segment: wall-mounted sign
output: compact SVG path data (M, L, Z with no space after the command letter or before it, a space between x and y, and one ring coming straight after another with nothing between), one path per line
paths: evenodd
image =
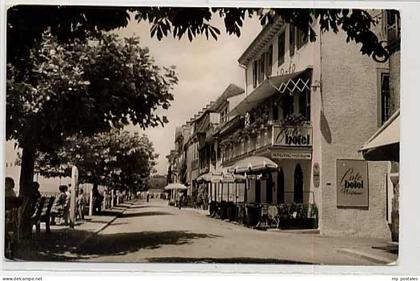
M318 162L315 162L313 165L313 180L314 186L318 188L320 185L320 167Z
M312 128L309 126L290 127L276 126L272 126L273 134L273 145L286 146L299 146L303 147L312 146Z
M337 159L336 165L337 173L337 179L336 177L337 185L337 207L369 207L369 193L368 170L368 165L367 161L361 160Z
M299 159L310 160L311 158L311 152L292 151L276 151L271 153L271 158L276 159Z

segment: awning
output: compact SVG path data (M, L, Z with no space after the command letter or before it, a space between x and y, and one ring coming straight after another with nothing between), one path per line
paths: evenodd
M221 182L228 183L244 183L246 181L246 177L242 175L237 174L227 173L228 174L223 174L223 176Z
M278 167L278 165L267 157L259 156L251 156L240 160L233 165L229 170L229 172L237 174L249 173L253 173L265 171L276 170Z
M165 190L186 190L188 189L185 185L178 183L171 183L164 187Z
M400 112L399 110L393 114L378 130L362 147L359 151L363 152L363 156L366 160L373 161L394 161L399 162L399 154L400 132Z
M217 174L210 172L199 176L196 180L199 183L204 183L202 182L209 183L217 183L221 181L222 180L222 176L221 174Z
M311 73L312 68L308 68L304 70L290 74L271 77L265 80L230 112L229 115L232 116L240 114L244 114L254 107L258 104L277 93L294 92L296 89L302 92L308 88L310 91L311 75L302 75L305 73Z

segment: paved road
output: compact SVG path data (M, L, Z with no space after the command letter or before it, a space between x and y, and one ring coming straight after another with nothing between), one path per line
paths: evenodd
M264 263L291 263L340 264L351 265L370 264L372 262L337 252L339 248L367 247L378 242L367 239L357 239L330 237L313 234L300 234L259 231L208 217L192 209L178 209L167 205L165 201L153 200L151 202L137 201L109 226L85 243L78 254L81 261L134 262L221 262L236 263L241 262Z

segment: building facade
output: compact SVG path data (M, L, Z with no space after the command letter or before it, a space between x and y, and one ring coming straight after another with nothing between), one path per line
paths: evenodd
M187 163L197 161L199 167L196 179L209 173L215 180L207 180L210 199L219 202L226 201L264 204L268 205L299 204L309 206L308 213L315 209L321 234L390 238L388 206L393 196L386 187L389 180L390 165L386 162L366 162L359 150L369 137L386 121L389 105L386 95L389 90L389 61L381 63L361 54L359 45L346 42L345 34L329 32L322 33L317 22L312 27L318 34L316 42L309 42L305 34L293 25L278 20L263 29L238 59L239 64L244 70L245 91L230 98L237 101L226 107L226 102L217 102L195 120L196 139L192 138L191 146L196 140L198 147L198 158L187 157ZM245 176L246 182L232 186L229 181L223 182L223 176L230 174ZM210 124L199 120L212 120L211 113L217 113L219 123ZM387 34L379 24L376 30L380 38L386 38ZM373 17L382 17L382 12L372 11Z

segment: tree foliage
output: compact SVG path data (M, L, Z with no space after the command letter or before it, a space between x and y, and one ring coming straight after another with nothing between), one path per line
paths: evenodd
M148 178L154 170L155 161L159 155L155 153L153 145L146 135L139 136L137 133L132 134L127 131L114 129L109 132L97 134L89 137L80 135L76 135L68 138L64 141L64 145L58 150L51 153L38 153L35 165L35 170L45 177L70 176L72 166L75 165L79 168L79 179L81 183L91 183L103 185L116 189L123 190L134 190L140 188L145 188Z
M159 108L167 109L173 97L171 93L172 87L177 81L174 69L170 68L161 69L155 65L147 48L141 48L137 39L131 38L121 42L113 35L103 35L88 42L77 40L67 44L59 43L56 38L49 33L45 33L40 44L30 50L30 71L23 71L12 64L8 64L7 83L7 137L18 141L20 145L26 142L36 143L41 151L49 151L59 144L67 137L80 133L91 135L98 132L109 131L112 127L121 128L131 122L143 128L163 125L168 121L165 116L159 116L154 112Z
M8 14L8 46L11 50L8 54L8 61L18 61L27 50L27 46L40 39L40 34L48 27L52 28L51 32L58 37L60 41L71 40L75 38L85 38L87 33L96 33L127 26L131 13L137 21L145 21L149 23L151 35L159 40L167 36L172 36L179 39L186 35L190 41L197 36L201 35L217 39L221 32L221 28L211 24L211 20L217 16L223 19L226 34L240 36L244 20L250 17L258 17L262 25L266 25L278 17L287 22L295 24L303 31L307 31L311 40L316 40L317 33L312 27L313 22L318 21L322 32L331 31L337 33L340 29L347 34L347 42L353 41L361 44L361 53L383 60L388 57L388 49L378 38L372 29L377 22L367 11L358 9L307 9L229 8L217 7L213 8L201 7L184 8L180 7L93 7L61 6L16 6L9 9Z

